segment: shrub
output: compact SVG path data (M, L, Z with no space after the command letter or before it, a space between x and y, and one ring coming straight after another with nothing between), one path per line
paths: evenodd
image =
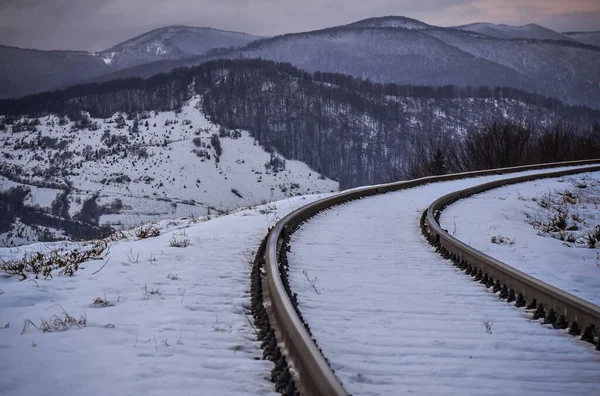
M492 236L491 239L491 243L511 246L515 244L515 241L509 238L498 235L496 236Z
M135 231L135 233L136 237L140 239L145 239L153 237L156 237L160 235L160 231L154 227L143 227Z
M170 246L173 247L186 247L190 244L190 240L186 238L176 238L174 235L170 241Z
M595 248L598 243L599 241L600 243L600 225L597 225L594 230L590 231L585 239L586 239L588 248L592 248L591 249Z

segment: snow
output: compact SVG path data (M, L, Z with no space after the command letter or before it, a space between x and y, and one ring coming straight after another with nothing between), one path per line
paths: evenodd
M337 191L339 183L323 177L300 161L285 159L285 169L278 172L264 168L271 158L271 154L258 144L247 130L231 131L230 137L219 137L222 152L218 159L211 141L212 136L220 134L220 126L211 122L200 109L201 97L197 96L186 102L179 113L174 111L148 112L147 117L139 120L139 133L132 132L134 120L128 120L125 114L122 127L115 121L123 114L115 114L107 119L91 118L91 122L99 125L97 130L73 130L74 121L61 126L57 116L42 117L36 131L13 132L13 125L0 139L11 156L0 163L21 166L22 182L32 189L32 199L42 207L47 207L61 190L45 189L41 198L42 190L31 185L48 182L46 175L51 164L66 171L59 176L54 175L48 180L64 185L67 179L75 188L69 195L71 216L79 210L82 202L96 192L100 193L99 204L108 204L118 199L123 202L123 210L117 214L106 214L100 217L100 224L110 223L114 228L130 228L147 222L195 214L202 217L210 210L226 211L258 203L279 200L290 196ZM30 147L38 138L55 139L66 145L66 149ZM19 184L2 177L0 181L0 190L6 190ZM109 145L104 137L106 133L122 142ZM73 152L73 157L60 162L56 159L65 152ZM97 159L93 156L98 150L105 150ZM5 232L0 238L6 240L12 238ZM205 151L206 156L200 156L193 151ZM239 192L241 197L233 193L233 189Z
M268 379L273 363L259 359L262 351L246 314L249 307L249 266L245 257L252 257L267 229L288 212L321 196L292 197L264 206L237 211L230 215L196 223L191 218L159 222L156 227L162 231L159 237L141 240L130 239L112 243L106 261L86 262L72 278L55 274L49 280L29 278L21 282L15 278L0 277L0 395L49 395L68 394L119 395L135 394L156 395L191 394L218 395L274 395L273 386ZM48 320L54 315L64 316L63 310L76 319L86 315L87 326L72 325L68 330L43 333L31 325L21 334L28 319L39 327L41 318ZM38 244L19 248L0 249L0 259L7 260L19 258L28 251L68 250L82 245L62 242ZM190 245L184 248L170 247L172 237L190 240ZM98 298L109 304L93 304Z
M586 235L600 224L600 171L563 178L541 180L494 189L459 201L443 210L440 223L459 239L479 250L539 279L600 306L600 242L594 250L587 247ZM576 225L578 229L550 233L541 231L543 227L533 227L532 223L549 223L560 209L567 214L567 228ZM543 208L549 201L552 210ZM568 204L566 197L575 203ZM583 185L587 188L577 188Z
M349 393L365 395L401 394L488 395L523 394L539 395L558 394L598 394L600 357L592 345L532 320L526 312L502 301L483 286L460 273L451 263L441 258L420 234L419 219L422 212L437 198L448 192L507 176L505 175L438 183L352 202L321 213L304 224L291 237L289 259L291 289L298 294L299 307L323 353ZM312 282L320 294L315 293Z
M571 41L572 39L566 35L557 32L536 24L530 24L522 26L512 26L500 24L482 23L476 23L467 25L458 26L457 29L465 30L493 37L509 39L512 38L535 39L548 40L558 40Z

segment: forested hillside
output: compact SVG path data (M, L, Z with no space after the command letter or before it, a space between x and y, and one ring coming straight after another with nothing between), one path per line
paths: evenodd
M229 128L247 129L265 148L273 148L286 157L302 161L317 171L339 182L342 188L381 182L422 173L424 164L443 157L445 170L468 168L475 165L460 162L461 142L496 122L509 126L511 131L518 127L528 130L527 145L534 145L544 133L556 130L571 137L586 136L597 130L591 126L600 119L600 112L584 107L567 106L557 100L511 88L432 87L384 85L337 74L303 72L289 65L257 60L219 60L188 69L179 69L144 80L135 78L73 87L63 91L41 94L18 100L0 101L0 114L6 115L3 123L15 122L19 115L40 116L48 114L65 114L72 120L80 119L85 124L85 111L92 117L107 118L120 111L134 114L150 110L171 110L180 108L191 96L200 95L202 108L211 121ZM583 154L581 150L569 150L537 157L530 153L539 152L528 146L527 157L507 156L504 161L521 162L566 159Z

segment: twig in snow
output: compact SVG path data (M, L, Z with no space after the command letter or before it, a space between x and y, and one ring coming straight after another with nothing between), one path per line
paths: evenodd
M182 336L180 332L180 335L177 341L174 345L171 351L171 353L173 353L177 345L183 345L182 341L181 343L181 338Z
M322 294L317 290L316 286L317 278L318 277L315 277L311 280L308 276L308 274L306 270L302 270L303 273L307 279L309 283L313 288L318 295Z
M181 303L183 303L186 291L186 289L184 289L181 301Z
M258 338L259 334L256 328L253 324L252 322L247 315L244 315L246 318L248 322L255 332L255 333Z
M488 320L486 320L483 322L487 333L490 334L492 334L492 325L493 323Z
M158 353L158 348L156 339L155 335L153 335L154 338L155 348Z
M101 271L105 266L108 262L110 258L108 258L104 264L96 271L91 274L94 275Z
M136 256L133 252L131 246L129 248L129 253L125 253L125 254L127 258L130 263L135 264L139 263L139 252Z

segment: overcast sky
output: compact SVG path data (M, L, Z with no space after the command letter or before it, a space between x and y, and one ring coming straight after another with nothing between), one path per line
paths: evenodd
M29 48L48 49L73 49L95 51L103 50L134 36L159 27L176 24L195 26L205 26L266 36L317 29L343 24L374 16L397 15L415 18L434 25L449 26L477 22L487 22L517 25L536 23L558 31L589 30L600 30L600 0L595 0L0 0L0 44Z

